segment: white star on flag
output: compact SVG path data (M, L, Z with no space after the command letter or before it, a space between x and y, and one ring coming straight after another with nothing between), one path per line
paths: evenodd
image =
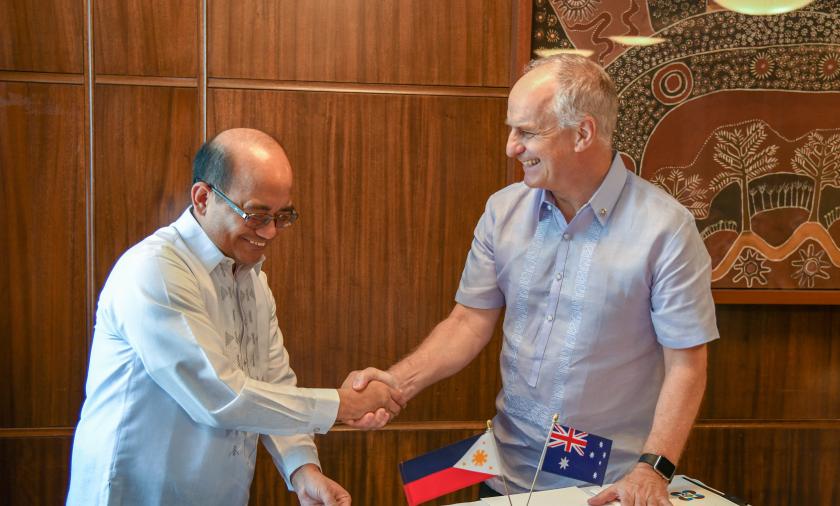
M559 464L561 468L562 469L566 469L568 466L569 465L568 458L564 457L560 460Z
M589 456L590 458L594 458L595 455L594 452L590 452Z

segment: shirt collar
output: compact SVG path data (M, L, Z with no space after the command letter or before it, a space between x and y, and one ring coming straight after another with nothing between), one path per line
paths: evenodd
M602 225L606 223L614 209L624 185L627 177L627 171L621 158L620 154L616 152L609 170L601 184L587 203L583 207L587 206L591 207L597 218ZM540 211L544 206L549 205L556 206L556 202L548 190L544 189L540 189L540 196L536 210L538 221Z
M223 263L232 268L235 263L233 259L226 257L216 245L212 241L194 217L192 213L192 208L190 205L182 214L173 224L173 225L189 249L199 260L205 269L209 272L213 271L218 265ZM258 275L265 259L264 255L260 261L251 267Z
M628 176L626 168L621 158L620 154L616 152L609 170L602 183L590 199L589 203L601 225L605 225L614 210Z

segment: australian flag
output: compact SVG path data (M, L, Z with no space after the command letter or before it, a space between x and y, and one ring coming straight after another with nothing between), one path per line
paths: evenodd
M542 470L594 484L603 485L605 472L607 467L612 441L608 439L590 433L579 431L573 428L554 423L548 440L546 452Z

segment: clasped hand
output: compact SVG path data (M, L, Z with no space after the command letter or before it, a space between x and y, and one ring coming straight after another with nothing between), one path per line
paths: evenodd
M381 428L399 414L401 410L406 405L406 401L395 378L390 374L375 368L368 368L361 371L352 371L347 377L338 391L341 401L339 409L338 419L351 427L368 430Z

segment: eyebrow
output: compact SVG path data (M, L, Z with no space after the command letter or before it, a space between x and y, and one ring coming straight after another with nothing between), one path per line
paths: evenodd
M266 212L270 212L271 208L266 205L250 205L248 206L243 206L243 210L247 212L253 211ZM278 212L288 212L295 208L291 202L290 204L279 209Z

